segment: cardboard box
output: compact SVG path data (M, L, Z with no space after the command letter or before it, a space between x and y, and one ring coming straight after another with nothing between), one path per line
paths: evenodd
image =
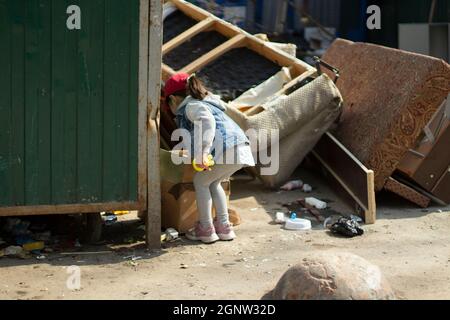
M175 228L179 233L184 233L193 227L196 221L198 221L198 215L196 203L195 190L193 184L193 179L195 172L191 165L184 164L180 165L175 165L172 161L170 151L161 150L160 157L161 161L161 190L162 212L162 228ZM230 181L224 181L222 185L227 195L228 201L231 189L230 186Z

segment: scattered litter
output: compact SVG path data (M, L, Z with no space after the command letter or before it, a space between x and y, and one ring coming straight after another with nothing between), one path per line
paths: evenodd
M130 214L130 211L114 211L113 214L117 216L120 216Z
M27 243L22 246L24 250L29 251L38 251L44 249L45 245L44 242L40 241L35 241L37 242L31 242Z
M360 227L359 223L353 220L348 218L342 217L336 222L332 225L330 229L332 233L342 235L347 237L351 237L360 236L364 234L364 230Z
M363 219L361 217L351 214L353 215L350 215L351 220L352 220L360 224L363 223Z
M123 259L128 260L134 261L141 260L142 258L142 256L139 256L131 255L129 256L123 257Z
M53 253L54 251L52 248L46 247L42 250L44 253Z
M302 191L306 193L308 193L312 192L312 187L308 184L304 184L302 188Z
M106 254L110 254L114 252L115 251L97 251L95 252L62 252L59 254L64 255L89 255Z
M134 261L127 261L127 264L132 265L130 266L137 267L138 265L138 263Z
M187 269L189 266L183 263L181 265L180 263L180 268L183 269Z
M39 255L35 257L37 258L35 259L40 260L45 260L47 257L44 255Z
M316 208L320 210L322 209L326 209L327 207L327 203L312 197L307 197L309 198L305 198L305 203Z
M276 212L275 222L278 224L282 224L285 223L286 219L285 214L284 212Z
M10 246L0 251L0 256L18 256L22 254L23 252L23 248L19 246Z
M335 216L331 216L327 218L326 218L324 222L323 223L323 228L326 229L330 229L333 224L336 223L341 216L337 217Z
M253 212L258 210L259 209L261 208L259 207L255 207L257 208L251 208L250 211Z
M8 218L6 221L4 228L4 231L12 235L13 236L19 236L30 235L31 233L29 230L30 222L16 218Z
M177 230L173 228L167 228L165 232L167 242L168 241L169 241L177 239L179 236L179 234Z
M302 206L302 209L301 209L303 213L307 213L313 216L319 223L323 223L324 219L325 220L320 211L313 206L308 204L305 199L300 199L296 202Z
M285 229L288 230L301 230L301 231L305 230L309 230L312 228L310 220L298 218L292 219L293 218L286 220Z
M51 232L49 231L44 231L46 232L34 233L33 236L34 240L38 241L42 241L46 242L50 240L51 238Z
M303 185L303 181L301 180L293 180L283 185L283 186L279 188L284 191L292 191L297 189L301 189Z
M107 225L111 225L117 222L117 216L113 213L108 213L108 212L103 215L103 220L106 226Z
M76 239L74 245L76 248L81 248L82 246L80 243L79 239Z

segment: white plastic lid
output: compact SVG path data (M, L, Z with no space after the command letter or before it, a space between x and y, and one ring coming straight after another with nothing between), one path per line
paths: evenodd
M312 228L310 220L297 218L298 219L289 219L287 220L285 225L285 229L290 230L309 230Z

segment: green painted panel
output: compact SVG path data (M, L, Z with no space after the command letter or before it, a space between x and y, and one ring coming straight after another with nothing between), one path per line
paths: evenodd
M0 206L20 206L137 201L138 107L139 13L139 0L0 0L0 96ZM68 5L78 5L81 10L81 30L68 30L66 23L68 16L66 12Z

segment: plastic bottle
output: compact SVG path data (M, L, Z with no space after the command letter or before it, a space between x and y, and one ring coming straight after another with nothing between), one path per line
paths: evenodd
M319 200L315 198L311 197L307 197L309 198L305 198L305 201L308 205L313 206L318 209L326 209L327 207L327 203Z

